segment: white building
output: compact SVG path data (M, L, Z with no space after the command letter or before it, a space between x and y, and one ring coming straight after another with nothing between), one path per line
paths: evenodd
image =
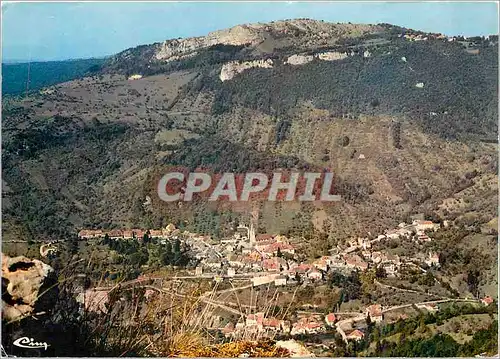
M278 276L280 277L276 277L274 281L275 286L285 286L287 284L287 280L286 276Z
M142 78L143 76L139 74L133 74L135 75L131 75L128 79L129 80L137 80Z

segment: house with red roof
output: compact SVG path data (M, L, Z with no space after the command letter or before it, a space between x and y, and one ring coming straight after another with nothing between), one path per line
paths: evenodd
M347 335L346 338L348 340L353 340L357 341L363 339L364 337L364 333L361 331L357 329Z
M344 258L347 267L352 268L353 268L364 271L368 268L368 265L360 256L356 255L346 255Z
M139 239L143 239L143 237L146 232L144 230L138 229L134 229L132 230L135 237L135 238Z
M327 260L323 259L324 258L319 258L312 263L314 267L315 267L318 269L326 272L328 269L328 264Z
M304 263L298 264L300 265L290 267L290 272L294 272L300 274L304 274L311 270L313 268L311 264Z
M276 239L274 235L266 234L260 234L256 236L256 239L255 248L259 250L263 249L264 247L274 243L276 242Z
M434 266L439 266L440 264L439 260L440 258L439 254L435 252L429 252L429 256L425 263L431 267Z
M375 304L368 306L366 309L366 315L370 317L371 321L375 322L379 322L383 320L383 318L382 309L380 304Z
M487 306L493 303L494 300L493 299L491 296L487 296L481 299L481 303L486 306Z
M275 237L273 235L269 234L258 234L256 237L256 241L259 242L268 241L266 240L271 240Z
M278 258L275 257L275 258L264 259L262 262L262 268L267 271L280 271L281 269L281 265L279 260L278 262Z
M330 313L325 316L325 321L327 325L333 327L335 323L336 319L336 317L334 313Z
M302 318L298 321L292 325L290 335L310 334L315 334L324 330L323 325L317 319L313 317L307 318Z
M112 230L106 233L110 239L123 239L123 231L121 230Z
M150 236L153 238L163 238L163 234L162 230L150 230Z
M226 338L233 337L235 334L235 327L233 323L230 322L226 324L222 330L222 332Z
M439 224L435 224L431 221L425 220L416 220L412 223L413 225L417 231L434 230L437 228L439 228Z
M78 232L78 237L82 238L83 239L93 238L93 234L91 230L85 230L83 229Z
M248 314L246 318L245 325L248 327L257 326L261 328L263 328L264 317L264 313L262 312L257 312L259 313L249 314Z
M278 251L282 253L287 253L293 255L295 252L295 248L290 244L283 242L276 242L271 244L270 244L261 249L261 252L266 255L269 256L277 255Z
M279 319L272 317L268 317L270 318L264 318L262 322L263 329L266 330L278 331L282 328L283 324L283 320L279 320Z

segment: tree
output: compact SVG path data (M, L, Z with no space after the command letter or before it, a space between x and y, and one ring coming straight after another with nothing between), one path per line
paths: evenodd
M385 268L381 266L378 266L376 269L376 278L386 278L387 276L387 274Z
M471 269L467 272L467 276L466 280L468 287L469 291L476 297L480 296L479 295L479 294L480 272L477 270Z
M302 279L300 275L298 274L300 273L296 273L295 276L295 281L299 284L303 283L302 282Z
M182 263L181 243L179 239L176 239L174 242L173 255L173 265L177 265L176 266L183 264Z
M373 99L370 103L370 105L374 108L379 106L380 105L380 101L377 99Z
M367 314L366 320L366 324L369 329L372 324L372 322L371 318L369 314Z
M172 244L168 241L167 240L165 247L161 257L163 265L168 265L172 263L173 259Z
M67 249L70 254L73 255L78 253L78 240L77 238L73 238L69 240L68 243Z
M174 253L180 253L181 249L181 243L179 239L176 239L174 242L174 247L173 249Z

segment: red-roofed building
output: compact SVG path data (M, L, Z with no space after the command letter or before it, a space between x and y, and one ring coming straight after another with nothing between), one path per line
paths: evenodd
M415 220L412 224L414 225L416 230L419 231L432 230L436 230L438 227L439 229L439 224L435 224L431 221L423 220Z
M235 327L233 323L230 322L225 325L225 326L222 330L222 332L226 338L234 336L235 332Z
M379 322L383 320L383 318L382 309L380 304L374 304L372 305L371 305L366 308L366 313L368 317L369 314L370 319L375 322Z
M260 242L270 241L274 239L274 236L270 234L258 234L256 237L256 241L259 245L259 241Z
M298 265L290 268L290 272L296 272L294 273L304 274L311 270L313 268L311 264L303 263L302 263Z
M163 238L163 234L162 230L150 230L150 236L153 238Z
M143 237L146 232L144 230L138 229L134 229L132 230L134 234L136 239L143 239Z
M112 230L107 233L109 237L109 238L114 239L122 239L123 237L123 231L121 230Z
M298 322L293 324L291 330L290 334L293 335L300 335L305 334L308 332L306 323L302 322Z
M264 254L269 255L275 255L278 253L278 249L281 253L295 254L295 248L290 244L282 242L276 242L266 246L261 250Z
M293 324L291 330L290 334L292 335L309 334L314 334L319 332L323 330L324 328L322 324L317 320L313 317L309 317L311 318L302 318L297 322Z
M336 317L334 313L330 313L325 316L325 321L327 325L332 326L333 326L336 320Z
M327 261L321 258L319 259L318 259L313 262L313 266L320 270L325 271L325 273L328 269L328 265Z
M439 262L440 257L438 253L432 252L430 252L429 255L428 259L424 262L431 267L434 266L439 266L440 264L440 260Z
M281 266L279 260L278 262L278 258L271 258L269 259L264 259L262 262L262 268L268 271L279 271L281 270Z
M126 239L132 239L133 237L133 232L130 230L124 230L123 233L123 238Z
M494 301L492 297L488 296L485 297L481 299L481 303L486 306L487 306L493 303L493 301Z
M353 331L346 336L347 340L353 340L357 341L363 339L364 335L364 333L357 329Z
M426 234L422 234L417 236L418 240L418 241L425 242L430 242L431 240Z
M79 231L78 236L79 237L83 239L93 238L93 234L91 230L85 230L83 229Z
M263 312L257 312L259 313L251 314L247 315L246 320L246 326L252 326L256 325L263 326L264 314Z
M351 268L353 268L358 269L363 271L367 269L368 268L368 264L360 257L356 255L346 255L344 258L347 266Z
M283 321L273 317L269 317L271 318L264 318L262 324L264 329L269 330L277 331L281 329L283 325Z

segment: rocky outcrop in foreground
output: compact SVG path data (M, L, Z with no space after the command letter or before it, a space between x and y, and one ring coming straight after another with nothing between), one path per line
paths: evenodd
M16 257L12 258L2 253L2 318L8 321L18 320L33 313L40 296L43 292L49 281L49 276L53 271L52 267L36 259L32 260L23 256Z

